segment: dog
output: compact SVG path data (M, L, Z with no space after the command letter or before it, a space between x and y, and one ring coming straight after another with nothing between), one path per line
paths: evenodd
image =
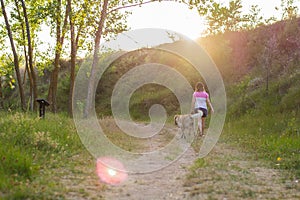
M181 132L181 138L186 138L186 133L190 133L189 134L193 131L194 132L194 136L196 136L197 124L197 119L202 117L203 116L203 112L200 110L199 109L198 113L189 114L181 115L175 115L174 118L174 122L176 126L180 128ZM200 135L202 135L202 127L201 129L202 124L201 123L200 125ZM200 119L200 124L201 122L201 120Z

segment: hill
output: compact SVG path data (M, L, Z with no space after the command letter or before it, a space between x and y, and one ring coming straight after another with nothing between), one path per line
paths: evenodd
M297 36L300 30L300 18L288 21L284 21L268 26L263 26L257 29L246 32L234 32L201 39L199 41L209 53L215 61L220 70L223 75L226 87L228 108L227 117L223 139L229 141L243 148L247 151L251 150L256 153L257 157L270 161L275 168L287 169L292 170L292 177L300 177L300 109L300 38Z
M96 110L99 115L103 116L111 114L111 98L115 85L120 78L135 67L149 64L153 66L157 64L161 66L167 66L181 74L188 81L190 85L194 85L197 81L202 80L202 78L194 67L188 62L179 56L167 51L144 48L146 49L141 49L127 53L123 56L112 63L104 73L101 78L98 84L96 98ZM178 100L171 90L157 83L150 83L143 85L134 92L130 100L130 111L133 118L139 120L143 120L148 119L148 111L153 104L160 104L164 106L169 116L173 116L180 111L179 103ZM164 80L170 79L171 80L174 78L162 70L160 73ZM179 48L186 44L183 42L176 42L170 45L174 47ZM143 76L149 76L149 74L143 74L142 72L140 80L144 80ZM181 84L177 83L183 90L185 90Z

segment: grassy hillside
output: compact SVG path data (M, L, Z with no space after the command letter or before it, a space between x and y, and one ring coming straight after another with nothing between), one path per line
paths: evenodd
M247 151L251 151L255 153L257 157L270 161L273 167L290 170L292 176L300 177L300 100L300 71L290 75L286 75L273 80L270 84L270 88L267 94L264 85L253 88L251 80L248 75L238 84L228 87L227 93L229 97L228 102L228 107L227 120L223 137L224 140L229 141L243 148Z
M233 33L237 36L241 34L244 39L237 39L233 36L226 39L232 48L232 53L236 55L233 59L232 64L236 69L232 71L231 80L225 75L228 108L227 117L223 139L236 144L248 151L253 151L257 157L270 161L271 165L276 168L285 169L291 172L291 175L299 179L300 175L300 70L300 41L297 35L300 29L300 19L292 21L280 22L269 27L262 27L249 33L237 33ZM261 44L255 44L254 41L259 41ZM227 74L225 69L222 74ZM239 71L237 68L242 64Z

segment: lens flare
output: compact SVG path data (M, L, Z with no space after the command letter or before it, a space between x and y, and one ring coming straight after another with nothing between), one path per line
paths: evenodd
M118 173L116 171L112 169L108 169L108 173L110 176L114 176Z
M127 179L128 176L122 163L119 161L113 158L107 157L102 157L97 159L96 168L96 172L101 181L107 184L114 185L118 185L120 184Z

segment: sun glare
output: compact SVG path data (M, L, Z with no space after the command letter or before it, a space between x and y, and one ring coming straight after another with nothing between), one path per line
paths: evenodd
M108 170L108 174L111 176L114 176L118 173L114 170L109 168Z
M193 10L189 9L187 5L181 3L175 2L152 2L154 3L147 4L140 7L135 8L131 8L132 14L128 18L128 26L134 29L149 28L157 28L166 29L180 33L192 39L196 39L201 37L206 28L205 23L205 19L198 15L198 11L194 9Z
M96 173L100 179L102 181L101 182L112 185L118 185L125 181L127 179L128 175L125 171L125 169L122 163L119 161L113 158L109 157L102 157L97 159L96 168ZM116 169L111 169L114 168Z

